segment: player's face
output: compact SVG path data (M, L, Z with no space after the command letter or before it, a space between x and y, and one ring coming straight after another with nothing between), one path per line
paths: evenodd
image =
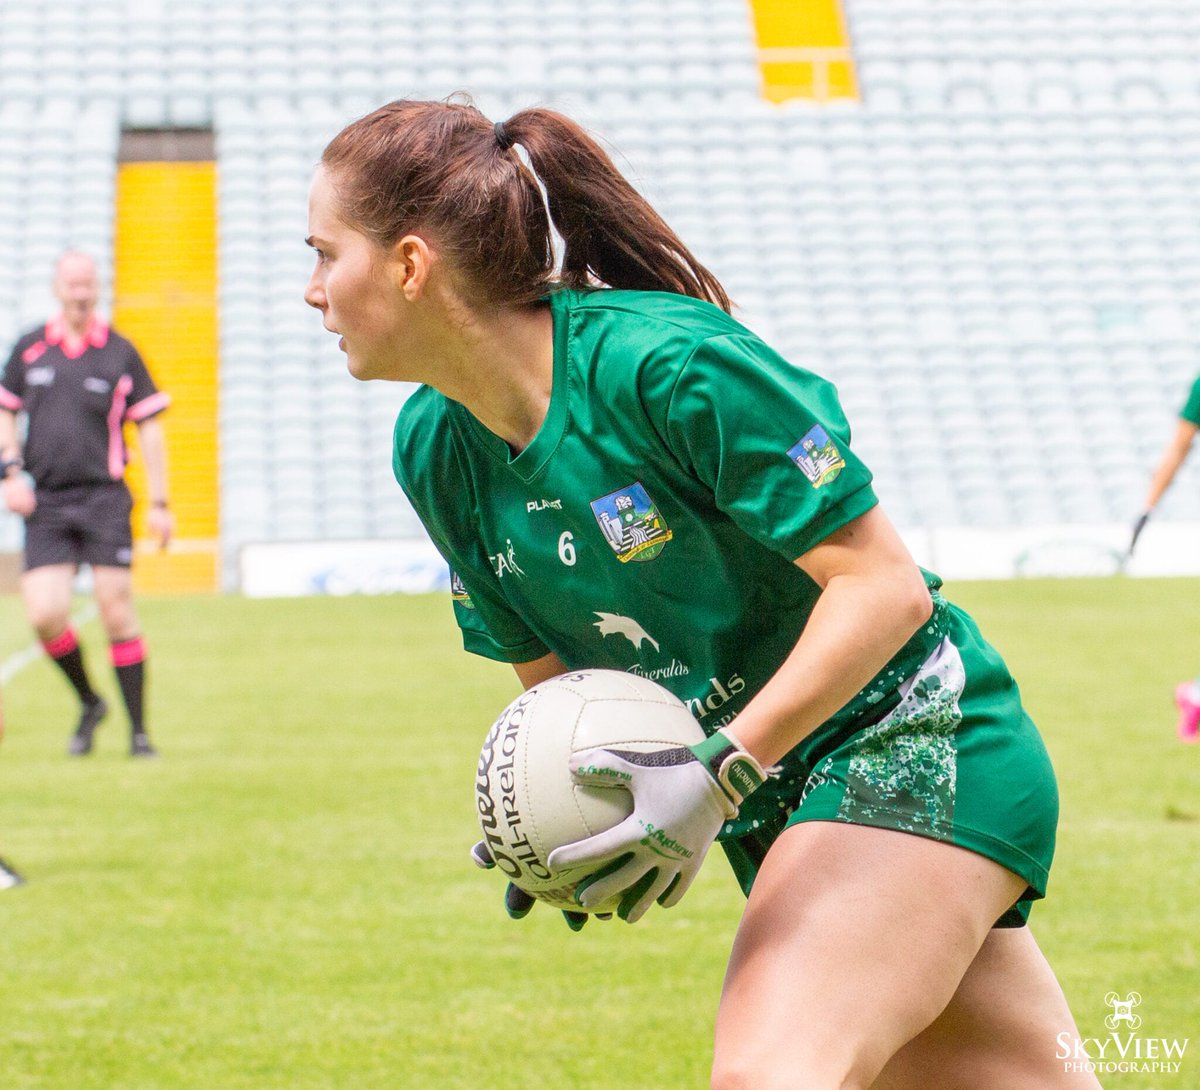
M339 346L346 354L348 370L357 379L401 378L402 362L406 354L404 339L404 300L390 273L388 252L373 240L345 223L339 215L336 191L324 168L318 168L310 190L308 243L316 252L315 266L304 294L306 302L322 312L324 328L340 335Z
M94 263L84 255L67 255L62 258L57 268L54 284L54 292L62 306L65 318L70 325L80 327L86 325L97 303L99 295L98 275Z

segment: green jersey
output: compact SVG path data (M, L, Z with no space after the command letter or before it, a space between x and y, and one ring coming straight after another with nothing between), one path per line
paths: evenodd
M1182 419L1200 427L1200 376L1193 383L1186 401L1179 414Z
M394 473L453 573L454 608L467 650L501 661L524 662L554 651L570 668L599 667L628 671L655 680L684 700L708 734L734 718L777 670L798 641L821 590L794 560L877 503L869 473L850 448L850 431L832 384L780 357L758 337L710 303L668 293L559 290L549 297L554 329L553 387L547 417L531 444L516 455L464 408L428 386L420 388L403 408L395 430ZM898 691L945 636L945 602L935 593L935 615L870 685L817 733L825 742L875 721L899 700ZM784 761L784 774L751 797L722 837L737 836L796 804L811 767L799 750Z

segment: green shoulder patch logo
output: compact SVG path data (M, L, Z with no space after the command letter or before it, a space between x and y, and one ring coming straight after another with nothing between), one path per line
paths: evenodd
M806 476L814 488L819 488L835 480L846 465L845 459L826 431L819 425L814 425L788 452L789 458Z
M466 608L471 609L475 608L468 592L463 582L457 572L451 570L450 575L450 589L452 600L461 604Z

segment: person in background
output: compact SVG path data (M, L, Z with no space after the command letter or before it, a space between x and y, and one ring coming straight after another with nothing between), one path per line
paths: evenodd
M174 528L167 490L166 447L160 416L170 400L157 389L137 349L98 315L99 279L93 258L71 250L58 259L53 286L62 311L18 340L0 377L0 474L6 507L25 518L25 557L21 588L27 614L45 650L72 687L81 705L68 753L79 757L92 751L95 731L107 713L106 702L94 690L70 616L73 582L81 564L90 564L94 597L110 644L110 657L131 724L130 755L136 757L157 757L145 723L146 648L132 595L132 496L123 478L128 457L121 426L128 421L137 424L149 490L148 527L165 549ZM24 444L18 428L19 413L28 419Z
M553 110L526 109L495 125L467 102L396 101L347 126L325 149L310 190L308 241L317 259L304 296L337 337L355 378L421 382L395 424L393 470L453 573L454 609L467 651L510 663L526 689L567 670L600 667L654 676L694 709L706 741L638 755L600 748L571 757L577 782L625 785L633 811L622 824L552 853L550 865L590 869L578 892L582 910L617 899L625 921L680 901L718 837L747 896L717 1013L712 1083L714 1090L962 1086L1097 1087L1094 1074L1065 1070L1052 1044L1077 1032L1064 995L1025 922L1033 902L1046 893L1059 798L1047 753L1000 656L912 559L876 498L832 385L780 356L731 316L728 294L580 126ZM613 614L637 640L600 623ZM437 744L422 733L398 745ZM510 915L529 910L508 893Z
M25 879L4 859L0 857L0 890L6 889L25 884ZM0 742L4 737L4 717L2 699L0 699Z
M1175 429L1152 476L1142 512L1135 523L1129 550L1131 555L1145 526L1162 497L1187 459L1200 427L1200 376L1194 381L1187 398L1179 413ZM1176 685L1174 695L1178 710L1177 735L1184 743L1196 743L1200 738L1200 676L1193 680L1183 681Z

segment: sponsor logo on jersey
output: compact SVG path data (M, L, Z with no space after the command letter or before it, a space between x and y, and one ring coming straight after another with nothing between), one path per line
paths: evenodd
M642 483L636 482L592 502L591 507L604 536L621 562L652 560L661 553L665 545L674 536Z
M560 497L554 499L543 499L528 501L526 505L527 512L532 513L547 510L562 510L562 501Z
M691 673L689 667L676 658L672 658L671 663L665 666L648 668L638 664L629 667L626 672L655 681L660 681L664 679L685 676Z
M722 683L717 677L709 677L709 689L700 696L684 700L695 718L702 720L711 714L717 712L735 696L745 689L746 683L740 674L734 673ZM730 721L734 716L725 716L720 721L720 725Z
M48 386L54 383L55 375L55 369L51 366L38 366L36 367L31 367L26 371L25 380L26 384L30 386Z
M505 550L497 554L489 556L494 571L499 579L503 579L504 575L510 573L523 578L525 574L517 562L515 555L515 549L511 539L507 539Z
M466 588L460 576L454 570L450 570L450 589L452 600L461 603L465 608L474 609L474 605Z
M804 473L814 488L819 488L835 480L846 464L845 459L826 431L819 425L814 425L787 453L792 462Z
M85 389L101 394L108 394L112 388L111 384L106 380L102 378L94 376L90 376L84 379L83 385Z
M592 612L600 619L593 624L598 628L601 636L621 635L631 642L639 652L643 642L649 643L657 653L660 645L637 621L630 617L597 611Z

